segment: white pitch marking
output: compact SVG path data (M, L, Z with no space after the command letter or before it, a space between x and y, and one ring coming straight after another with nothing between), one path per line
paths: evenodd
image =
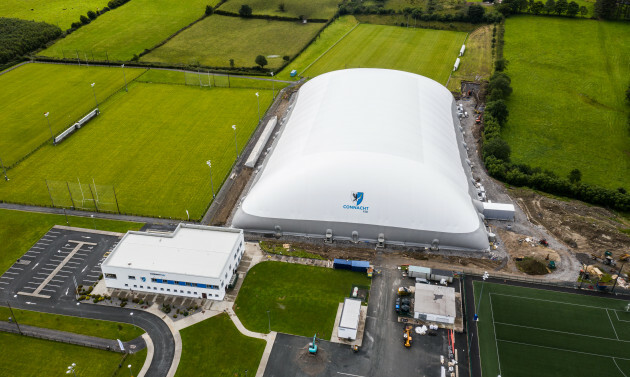
M608 309L605 309L606 313L608 317L614 332L617 339L618 341L619 339L619 338L616 331L615 327L610 316L608 312Z

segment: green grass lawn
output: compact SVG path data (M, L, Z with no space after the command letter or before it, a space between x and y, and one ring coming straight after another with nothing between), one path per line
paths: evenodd
M144 331L137 327L128 324L81 318L52 314L17 309L13 308L13 314L20 325L28 325L92 336L110 339L119 339L123 341L129 341L142 335ZM12 317L10 309L7 307L0 306L0 321L7 321L9 317Z
M484 283L479 313L479 341L483 375L494 376L500 374L506 376L522 377L535 375L540 377L589 375L622 377L630 372L630 350L625 346L630 339L630 313L625 311L627 301L605 298L494 284ZM481 282L475 282L474 287L477 300L481 292Z
M107 56L109 60L128 61L136 54L153 47L183 27L203 16L206 5L213 5L218 1L192 0L184 0L175 2L166 0L133 0L126 4L102 15L88 25L84 26L40 53L43 56L61 58L65 56L74 58L74 51L78 49L81 59L85 53L89 58L93 52L96 59L104 60Z
M304 71L297 70L303 76L314 77L323 73L346 68L385 68L406 71L419 74L435 80L445 85L460 48L466 37L466 33L460 32L422 29L412 29L390 26L361 24L335 46Z
M627 124L629 108L624 98L630 76L630 24L624 23L526 16L509 18L506 23L504 56L509 61L508 70L514 90L508 102L510 117L502 135L512 148L512 161L551 170L562 177L577 167L582 173L582 181L610 188L624 187L630 190L630 135Z
M280 332L311 337L316 333L322 339L330 339L339 303L349 296L353 284L369 286L371 281L362 273L310 266L269 261L258 264L249 271L235 303L235 311L245 327L252 331L267 333L269 325L268 310L272 330Z
M133 354L129 354L126 358L121 368L118 368L116 372L110 376L112 377L125 377L129 376L131 368L131 376L137 376L144 365L147 357L147 348ZM128 365L132 365L129 370Z
M43 21L58 26L63 30L69 29L72 22L79 22L80 15L86 15L89 10L95 11L100 8L101 9L107 5L108 0L84 0L75 2L64 0L4 0L0 2L0 17L7 17L38 21Z
M97 349L21 336L16 334L0 333L0 348L2 352L0 356L0 373L4 376L66 376L67 367L76 362L76 376L87 377L92 376L96 377L109 376L116 371L122 358L121 354Z
M238 88L259 89L278 90L290 85L284 82L274 82L265 80L261 77L247 77L223 74L222 75L204 72L196 73L155 69L151 69L137 79L138 82L156 83L175 84L180 85L199 86L199 80L205 86L228 88Z
M493 62L492 49L491 45L493 25L486 25L478 28L469 35L465 43L466 49L464 54L461 58L459 69L453 72L447 88L452 91L461 91L461 80L474 81L478 78L482 80L488 80L492 72Z
M231 0L221 5L219 9L232 12L238 12L243 4L247 4L252 8L253 14L272 15L286 17L298 17L303 16L308 19L329 19L334 16L338 8L339 0L317 0L311 1L289 0ZM279 10L279 4L284 4L285 8L284 12Z
M272 21L257 19L249 19L215 15L206 18L178 35L159 48L141 58L142 61L186 65L199 63L204 66L221 67L230 68L230 59L233 59L236 67L249 67L256 66L255 59L258 55L266 56L269 64L266 68L276 68L282 65L284 55L293 57L303 48L325 24L319 23L311 23L303 24L299 22L283 21Z
M315 41L279 73L278 77L287 80L293 79L299 81L299 77L290 78L290 72L294 69L301 72L310 64L353 29L358 23L354 16L342 16L333 22L323 31Z
M43 143L50 139L50 131L44 113L49 112L49 122L55 136L70 126L96 106L90 83L95 83L94 92L99 103L124 86L124 80L122 68L84 67L34 63L25 65L4 74L0 75L0 132L0 157L6 165L11 165ZM144 69L124 69L128 82L143 73Z
M266 344L264 340L245 336L240 333L227 314L221 314L186 328L180 331L182 342L182 356L175 376L191 376L198 375L200 371L205 371L204 375L219 376L246 376L246 370L248 371L247 375L255 376Z
M32 246L54 225L67 225L64 215L46 214L0 209L0 253L0 273L4 273L12 264ZM119 232L123 233L129 230L139 230L143 224L137 223L68 216L68 221L71 226L77 227L92 228L95 223L97 229Z
M257 102L254 89L203 88L179 85L135 83L130 85L128 93L121 91L102 105L99 117L57 146L46 145L11 171L11 181L0 181L0 198L7 201L45 205L49 205L51 194L56 206L80 206L93 209L91 202L82 202L77 180L82 181L82 193L91 199L89 183L96 182L101 210L116 211L116 199L122 213L184 218L188 209L191 219L201 219L212 197L210 175L206 161L211 159L214 190L218 190L231 168L236 156L233 125L237 125L237 138L239 150L243 148L258 123ZM271 102L272 93L268 90L259 91L261 115ZM72 192L70 196L66 182L70 185ZM49 195L45 179L51 191ZM115 199L111 187L115 187Z

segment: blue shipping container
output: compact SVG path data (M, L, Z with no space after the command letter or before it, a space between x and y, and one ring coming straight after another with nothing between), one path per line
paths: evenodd
M352 270L352 261L343 259L335 259L333 264L333 268L336 269Z
M351 270L353 271L362 272L366 272L370 265L368 261L352 261L351 266Z

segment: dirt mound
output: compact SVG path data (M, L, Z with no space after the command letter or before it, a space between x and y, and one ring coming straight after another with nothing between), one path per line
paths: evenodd
M529 275L544 275L549 272L547 269L546 264L539 260L534 258L526 257L521 260L515 262L519 270Z

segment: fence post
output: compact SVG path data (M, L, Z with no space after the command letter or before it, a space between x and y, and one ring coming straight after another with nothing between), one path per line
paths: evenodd
M68 190L72 204L72 208L74 209L76 208L74 203L72 195L70 190L68 181L66 181Z
M47 179L45 179L46 184L50 199L51 199L51 203L53 208L55 207L53 199L47 182Z
M93 202L95 206L96 211L99 212L98 206L94 198L93 192L91 186L91 184L88 184L88 186L90 190L92 196Z
M116 204L117 206L118 213L120 214L119 204L118 203L114 185L112 185L114 195Z

